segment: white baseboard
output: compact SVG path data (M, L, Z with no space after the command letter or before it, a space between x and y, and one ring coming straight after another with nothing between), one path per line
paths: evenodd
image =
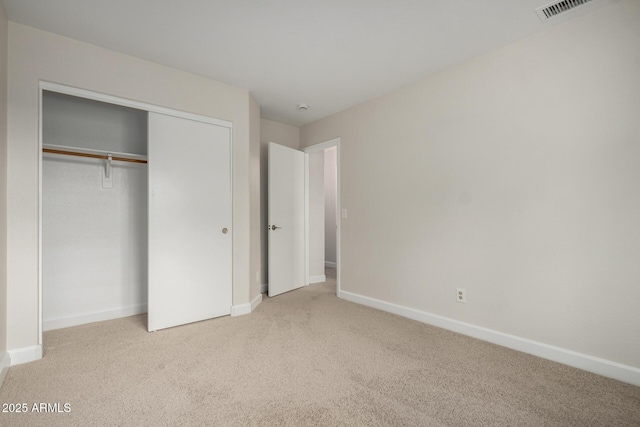
M9 351L9 353L11 366L13 366L38 360L42 358L43 351L41 345L35 345L33 346L12 350Z
M0 388L1 388L4 380L8 372L9 368L11 365L11 358L9 353L5 352L0 360Z
M324 282L326 281L326 276L324 275L318 275L316 276L309 276L309 284Z
M268 292L268 284L262 284L260 289L260 293L264 293Z
M249 303L237 305L231 307L231 316L239 316L248 314L252 312L262 301L262 294L260 293Z
M101 321L110 320L123 317L131 316L147 312L147 304L141 304L135 306L120 308L106 310L94 312L89 312L67 316L58 317L47 319L43 319L43 331L47 331Z
M260 293L252 300L251 305L251 312L253 312L262 301L262 294Z
M489 342L570 366L600 375L635 385L640 387L640 368L630 366L546 344L470 324L433 314L344 291L338 291L338 297L353 302L395 314L431 325L483 340Z
M332 268L337 268L337 266L336 262L325 261L325 267Z

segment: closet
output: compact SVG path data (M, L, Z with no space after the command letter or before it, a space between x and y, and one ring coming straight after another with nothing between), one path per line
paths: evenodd
M230 314L232 285L231 218L231 128L226 122L169 110L126 106L49 90L42 90L42 109L42 215L42 323L43 331L147 312L150 331Z

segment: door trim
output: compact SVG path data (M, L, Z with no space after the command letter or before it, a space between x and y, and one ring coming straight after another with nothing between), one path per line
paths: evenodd
M341 176L340 172L341 154L341 140L339 137L327 141L306 147L302 149L308 159L308 154L319 151L323 151L328 148L336 147L337 151L336 156L336 179L337 183L336 200L336 222L337 226L336 233L336 291L339 296L341 292L341 231L342 227L341 222ZM305 224L305 244L306 248L305 267L307 284L309 284L309 260L308 256L310 244L309 215L309 201L308 196L309 192L308 183L308 160L305 167L306 182L305 185L305 201L307 206L305 214L306 215Z

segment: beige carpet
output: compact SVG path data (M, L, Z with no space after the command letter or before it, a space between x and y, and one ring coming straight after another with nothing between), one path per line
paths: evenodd
M44 338L45 357L40 361L11 368L0 391L0 403L37 403L70 403L71 413L0 414L0 426L66 426L105 425L157 426L200 425L240 426L257 425L387 426L492 425L519 426L617 426L640 425L640 392L639 388L335 298L335 282L329 281L273 298L266 298L253 314L236 318L227 317L148 334L145 315L48 332Z

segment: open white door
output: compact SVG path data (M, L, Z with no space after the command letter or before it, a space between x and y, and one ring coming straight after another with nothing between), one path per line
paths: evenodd
M269 274L268 293L270 297L287 292L305 285L305 156L303 152L282 146L274 143L270 143L268 156L268 218Z
M148 172L149 176L148 329L152 331L230 314L232 302L232 266L230 144L230 128L156 113L149 113Z

